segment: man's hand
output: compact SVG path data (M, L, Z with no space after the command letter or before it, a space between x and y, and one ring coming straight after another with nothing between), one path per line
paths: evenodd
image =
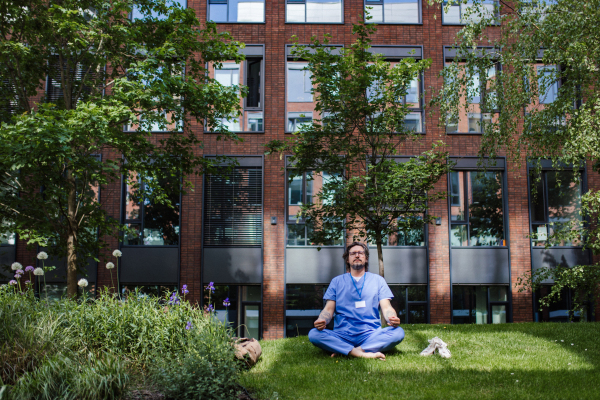
M316 329L321 330L325 329L328 323L326 320L319 317L314 323L314 325Z
M380 301L380 307L383 315L386 321L389 325L393 327L397 327L400 325L401 321L393 307L392 307L389 299L385 299Z
M314 323L315 328L319 330L325 329L327 325L331 320L335 311L335 301L331 300L328 300L324 309L320 314L318 318Z
M391 315L387 319L388 325L392 326L393 327L397 327L400 325L401 321L399 317Z

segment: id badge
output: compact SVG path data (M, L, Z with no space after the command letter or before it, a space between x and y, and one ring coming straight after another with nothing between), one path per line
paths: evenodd
M355 308L362 308L366 307L366 302L364 301L356 301L355 304Z

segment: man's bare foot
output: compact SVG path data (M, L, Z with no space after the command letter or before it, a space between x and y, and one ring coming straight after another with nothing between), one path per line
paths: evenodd
M378 359L383 361L386 358L384 354L380 352L373 353L371 352L366 352L360 347L355 347L350 353L350 355L360 358L365 358Z
M336 353L332 353L331 356L332 358L336 356Z

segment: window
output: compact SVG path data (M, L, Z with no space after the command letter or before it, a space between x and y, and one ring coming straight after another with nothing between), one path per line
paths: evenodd
M7 233L0 234L0 245L15 245L16 241L16 237L15 233L9 232L5 232ZM2 226L5 227L10 227L12 224L5 221L2 221Z
M540 104L550 104L554 102L558 96L559 81L557 75L558 71L557 66L537 65L536 68L538 79L538 89L539 93L538 98Z
M261 300L262 302L261 286L255 285L241 286L243 285L215 285L215 291L211 294L210 301L214 308L217 318L231 328L235 330L235 336L242 337L254 338L258 340L261 338ZM203 305L207 308L209 300L208 292L204 290ZM204 283L203 288L207 286L208 283Z
M451 230L450 237L451 246L506 246L504 228L503 195L503 172L495 171L482 172L478 171L452 171L449 175L449 194Z
M402 98L398 99L398 103L402 103L408 108L409 112L406 116L404 123L404 128L414 132L424 132L423 122L424 118L424 111L421 86L422 76L418 76L413 78L406 89L406 93ZM380 99L381 93L383 89L379 89L381 86L381 82L374 82L367 90L367 97L370 99ZM398 63L398 58L393 59L387 58L385 59L390 63L390 67L394 68ZM377 51L381 51L385 52L387 50L381 50L376 47ZM411 52L408 48L406 51ZM372 116L375 117L380 114Z
M425 246L425 230L424 226L420 228L415 228L404 230L399 230L395 233L389 235L383 239L383 246ZM423 218L415 216L410 216L405 219L411 219L418 220Z
M579 311L572 312L573 302L574 291L568 288L564 288L560 294L560 298L555 301L548 306L542 306L539 301L540 298L549 294L551 289L551 285L542 285L540 289L535 292L535 302L536 306L534 312L534 316L535 322L571 322L569 321L579 322L582 316ZM593 311L591 302L587 300L587 313L583 316L586 321L593 321Z
M286 22L307 23L339 23L343 22L343 13L342 0L286 0Z
M39 288L41 291L38 292L38 294L42 299L46 299L46 294L50 301L57 301L63 299L67 297L67 283L46 283L45 285L42 279L39 284ZM91 282L90 281L87 287L85 287L86 295L89 298L95 296L95 283ZM83 288L78 286L77 289L78 296L81 296L83 293ZM34 289L37 292L38 284L34 284Z
M532 246L545 246L549 236L559 232L567 233L571 228L571 221L581 222L581 216L579 212L581 207L581 182L575 182L575 174L572 170L550 171L542 171L541 176L535 174L533 170L530 174L530 201ZM581 246L580 240L572 241L562 239L558 241L551 241L550 246Z
M160 204L155 200L156 194L150 190L147 184L153 178L141 176L135 172L130 172L124 180L124 188L123 221L130 230L124 234L123 245L140 246L174 246L179 244L180 222L180 195L176 193L167 194L172 205ZM161 185L167 192L174 192L167 185L166 181Z
M299 284L286 284L286 337L294 337L302 335L308 335L309 331L314 327L314 322L318 317L326 303L323 296L329 285ZM333 319L327 327L329 329L333 329L334 322Z
M177 291L177 286L168 284L150 284L146 285L130 284L121 284L121 294L125 296L125 297L137 295L141 298L146 298L152 296L160 298L165 300L168 299L173 292Z
M307 68L308 62L287 60L287 94L286 98L287 118L287 132L294 132L298 130L305 124L311 124L313 119L313 112L315 105L312 92L313 88L311 80L311 73Z
M411 285L413 286L397 285L391 284L389 286L394 296L391 300L391 304L397 312L402 324L410 323L411 324L419 323L423 324L428 322L428 316L427 285Z
M365 0L365 13L372 17L368 22L374 23L393 24L416 24L421 23L421 4L420 0Z
M209 71L211 75L217 82L226 87L231 87L243 85L247 86L248 90L246 98L240 98L240 105L242 110L240 115L227 118L222 118L220 122L230 131L235 132L264 132L263 96L262 91L262 79L263 75L262 58L247 57L246 60L238 64L231 62L223 62L221 68L217 69L211 65Z
M132 21L145 18L145 16L140 10L137 6L134 6L130 17ZM183 9L187 8L187 0L171 0L167 1L167 6L173 5L178 6ZM156 18L160 20L166 19L166 15L159 13L155 11L151 11L150 16L152 18Z
M315 246L320 245L335 246L339 246L343 245L343 237L340 237L336 240L321 244L315 243L310 240L311 227L305 223L303 217L299 215L302 205L314 203L318 201L316 194L319 193L323 185L332 179L332 175L328 173L317 174L312 172L307 172L300 175L294 176L288 170L288 178L287 183L288 187L287 194L287 227L288 231L287 238L287 246Z
M445 24L455 24L462 25L471 22L475 23L481 21L482 18L492 18L498 16L498 2L495 0L483 0L480 4L479 9L482 11L474 11L478 8L473 8L473 1L469 0L464 2L459 0L449 1L445 0L442 4L442 22ZM447 5L451 2L450 6Z
M508 287L504 286L469 286L453 285L452 304L453 309L452 316L452 323L457 324L494 324L510 322L508 315L509 315Z
M89 86L83 83L92 83L98 78L98 73L90 70L89 67L81 63L75 63L66 58L61 66L59 59L59 55L55 55L50 58L49 65L49 72L46 84L46 101L52 103L59 105L64 105L65 100L64 95L64 89L61 82L61 75L64 74L65 80L71 83L71 94L77 94L82 84L84 85L79 98L75 99L71 98L72 106L76 105L77 101L83 99L92 93L93 86Z
M222 174L205 174L204 203L204 245L209 247L230 246L253 246L260 247L262 243L262 167L236 167L228 172L224 170Z
M487 69L483 74L479 71L475 71L470 79L470 85L467 89L467 99L463 97L460 102L466 102L469 106L465 109L461 109L458 120L448 120L446 124L446 133L483 133L485 128L497 119L497 112L495 102L495 93L491 89L492 83L500 67L498 64Z
M260 23L265 22L265 4L264 0L209 0L208 9L208 20L219 23L224 23L228 22L233 23Z

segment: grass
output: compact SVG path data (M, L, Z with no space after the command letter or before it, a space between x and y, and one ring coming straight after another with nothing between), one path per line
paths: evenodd
M263 356L256 366L242 375L241 382L257 399L489 399L598 399L600 395L600 323L524 323L495 325L421 325L403 326L407 337L395 350L387 354L387 361L358 359L342 356L332 357L310 344L306 336L262 342ZM421 357L420 352L435 335L447 343L452 355L452 359L443 359L439 356Z

